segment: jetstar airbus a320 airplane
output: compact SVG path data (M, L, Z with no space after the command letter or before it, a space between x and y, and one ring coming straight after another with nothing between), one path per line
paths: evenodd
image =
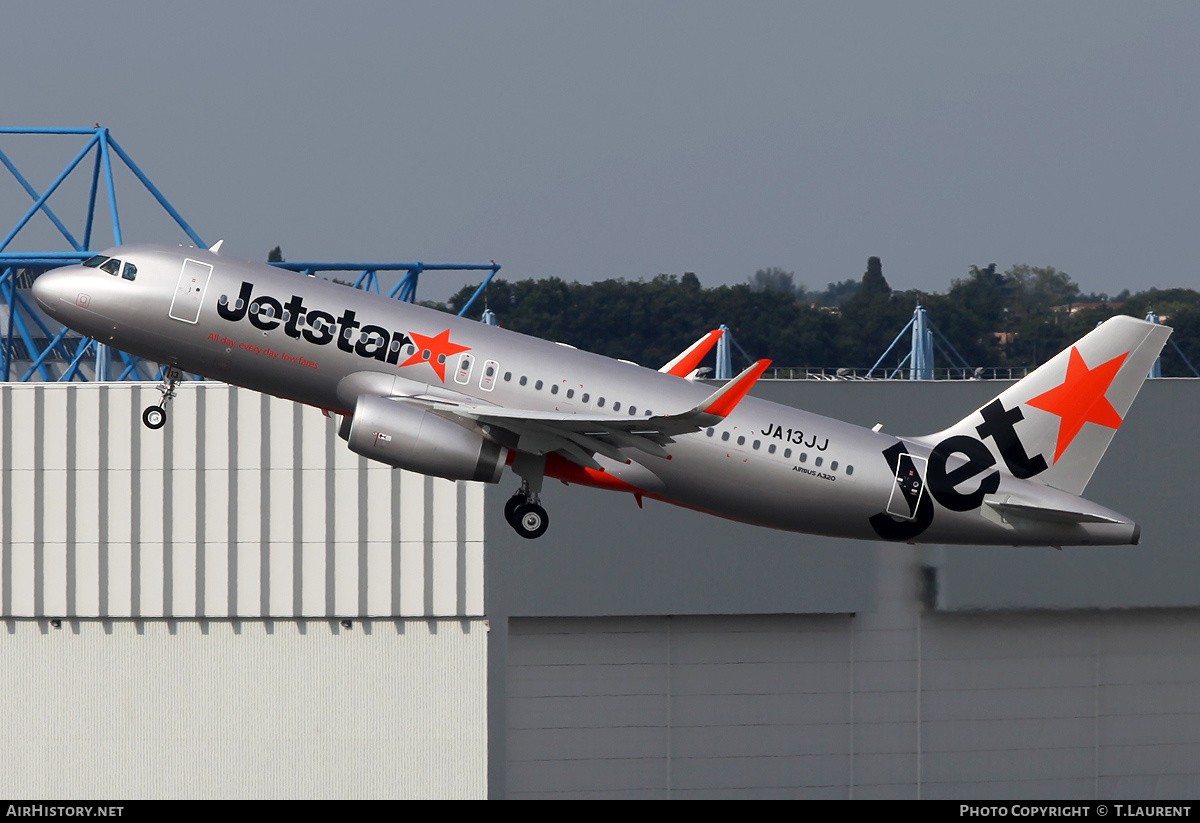
M36 278L32 290L43 310L70 328L122 350L170 366L161 402L142 414L147 427L161 428L182 370L318 407L342 416L339 434L360 455L400 468L457 480L497 482L510 465L522 484L504 509L509 523L524 538L543 535L549 520L539 498L544 478L621 491L771 528L851 538L931 543L1052 546L1138 543L1139 525L1080 496L1171 330L1129 317L1114 317L951 428L925 437L897 437L746 396L770 362L763 359L716 390L688 379L720 333L711 332L657 371L272 267L229 259L212 250L159 246L122 246Z

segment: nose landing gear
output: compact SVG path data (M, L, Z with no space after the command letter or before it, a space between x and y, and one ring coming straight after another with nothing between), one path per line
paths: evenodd
M145 408L142 414L142 418L144 425L153 430L161 429L168 420L166 404L175 397L175 390L182 377L182 371L175 367L168 367L164 379L157 387L162 396L159 404Z

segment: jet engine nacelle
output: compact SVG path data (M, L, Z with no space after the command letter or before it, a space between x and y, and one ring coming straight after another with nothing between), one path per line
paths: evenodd
M400 468L455 480L498 482L508 458L508 449L489 440L480 433L429 412L392 399L374 395L361 395L357 401L353 416L343 419L338 435L346 440L350 450L362 456Z

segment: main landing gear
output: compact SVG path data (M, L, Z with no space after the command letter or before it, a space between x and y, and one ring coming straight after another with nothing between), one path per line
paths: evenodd
M175 397L175 390L182 377L182 371L174 367L168 367L165 374L164 381L157 386L162 396L159 404L145 408L142 414L142 418L144 425L153 430L161 429L167 421L167 416L166 404Z
M540 504L538 495L530 491L528 482L523 480L522 487L506 502L504 511L506 520L520 536L529 539L537 538L544 534L548 527L549 520L547 512Z
M546 510L540 505L540 494L545 474L545 455L518 451L514 457L512 465L515 474L521 478L521 488L506 502L504 511L506 520L518 535L527 539L533 539L542 536L548 528L549 520Z

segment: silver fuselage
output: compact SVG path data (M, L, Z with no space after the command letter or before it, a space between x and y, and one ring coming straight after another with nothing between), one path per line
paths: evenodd
M184 370L341 414L351 414L361 392L455 398L512 409L596 415L675 414L691 409L713 392L712 386L270 266L234 260L199 248L128 245L104 253L137 264L136 279L128 280L91 268L72 266L46 273L35 281L34 294L45 311L71 328L121 350ZM785 530L851 538L1004 545L1124 544L1137 541L1137 527L1126 517L1034 480L1020 480L1002 471L992 499L1014 498L1058 510L1085 510L1111 522L1008 522L985 505L954 512L927 496L907 508L896 497L896 448L903 449L922 468L931 446L747 396L718 426L674 437L665 459L640 453L628 464L604 458L607 477L600 483L548 462L548 476L636 493L740 521ZM893 521L895 529L879 531L880 517ZM966 477L964 489L978 484L978 478Z

